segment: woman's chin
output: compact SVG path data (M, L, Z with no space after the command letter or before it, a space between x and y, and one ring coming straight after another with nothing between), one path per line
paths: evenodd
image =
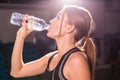
M49 34L49 31L47 34L48 37L53 39L52 35Z

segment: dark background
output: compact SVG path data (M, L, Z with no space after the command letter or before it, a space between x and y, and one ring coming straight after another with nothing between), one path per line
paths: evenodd
M120 32L120 0L76 0L77 2L73 0L74 2L68 4L73 4L81 6L87 8L91 13L96 23L96 29L94 35L93 33L93 37L97 46L97 60L95 72L95 80L120 80ZM43 80L41 75L23 78L14 78L9 74L10 70L11 56L15 38L17 30L19 29L19 27L12 25L9 20L10 20L11 14L14 12L26 13L44 19L49 24L49 20L55 17L57 12L62 8L65 3L60 2L63 0L0 0L0 80ZM46 36L46 31L34 31L30 36L29 35L25 41L25 44L23 54L24 63L35 60L41 57L49 52L56 50L56 46L54 40L51 39Z

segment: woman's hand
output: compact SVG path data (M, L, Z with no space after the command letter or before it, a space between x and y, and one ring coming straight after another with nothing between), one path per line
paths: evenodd
M28 15L24 15L26 16L23 16L22 22L22 26L20 28L17 33L17 37L19 37L24 39L34 30L31 28L29 29L28 27L33 27L34 23L32 20L30 20Z

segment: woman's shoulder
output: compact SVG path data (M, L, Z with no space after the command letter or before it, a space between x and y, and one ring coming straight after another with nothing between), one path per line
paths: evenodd
M77 63L75 64L79 63L78 64L83 62L87 62L87 57L85 53L83 52L75 52L75 53L70 55L69 60L69 62L72 64L74 64Z

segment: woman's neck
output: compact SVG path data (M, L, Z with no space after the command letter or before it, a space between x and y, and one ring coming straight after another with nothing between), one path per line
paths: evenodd
M70 39L66 38L59 38L56 40L58 51L58 55L60 56L64 55L67 51L76 46L75 45L73 38Z

